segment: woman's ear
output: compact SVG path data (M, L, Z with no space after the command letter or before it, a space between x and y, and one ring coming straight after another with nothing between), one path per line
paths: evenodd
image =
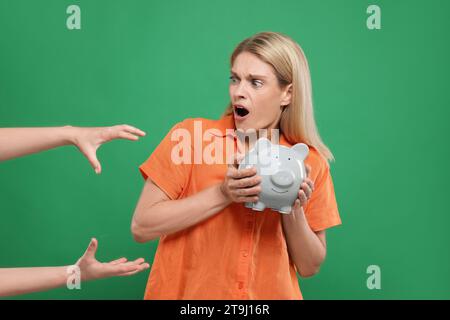
M282 99L280 105L283 106L287 106L291 104L292 94L292 84L289 84L285 86L285 87L282 91Z

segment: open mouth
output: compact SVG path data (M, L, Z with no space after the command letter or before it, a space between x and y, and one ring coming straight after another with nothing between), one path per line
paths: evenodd
M288 191L289 190L281 191L276 190L273 188L271 188L271 190L277 193L283 194L281 193L287 193Z
M245 117L249 114L249 110L244 107L245 106L238 105L234 105L234 112L237 116L241 118Z

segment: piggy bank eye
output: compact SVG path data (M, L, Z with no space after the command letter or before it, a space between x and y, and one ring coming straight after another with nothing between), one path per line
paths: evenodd
M290 156L289 158L288 156L288 160L291 160Z

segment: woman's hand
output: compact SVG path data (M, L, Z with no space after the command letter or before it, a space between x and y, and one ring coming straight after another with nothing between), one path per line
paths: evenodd
M298 197L295 201L294 203L293 210L299 209L305 207L307 203L311 197L312 193L314 190L314 182L309 178L309 174L311 170L310 166L306 165L305 167L307 176L300 186L300 189L298 193Z
M145 136L146 133L134 127L127 125L115 125L117 126L105 127L94 127L90 128L82 127L70 127L71 132L70 136L70 140L83 154L86 157L97 174L101 173L101 165L97 158L96 153L97 149L104 143L116 139L125 139L135 141L139 139L139 136Z
M118 276L129 276L149 268L149 264L145 262L143 258L140 258L130 262L128 262L126 258L122 258L106 263L102 263L97 260L95 256L97 250L98 244L97 240L94 237L91 241L84 255L77 261L76 266L79 266L82 281Z
M257 171L255 167L244 169L238 169L233 165L229 165L225 178L220 188L223 194L231 201L240 203L243 202L257 202L259 199L258 195L261 191L261 176L256 175Z

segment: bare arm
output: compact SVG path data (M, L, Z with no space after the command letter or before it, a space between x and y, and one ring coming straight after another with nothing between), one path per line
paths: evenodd
M62 146L71 144L71 132L72 128L68 126L64 127L44 128L0 128L0 161L18 157Z
M96 150L104 143L116 139L120 139L137 140L139 136L146 135L143 131L127 125L120 125L111 127L97 127L89 128L66 126L62 127L10 128L0 128L0 161L6 160L66 145L75 145L84 155L89 161L97 173L101 173L101 166L96 156Z
M44 291L58 287L63 286L66 282L68 275L67 270L68 266L66 267L46 267L24 268L4 268L0 269L0 296L10 296L40 291Z
M214 215L227 206L231 202L220 192L220 184L208 188L192 196L178 200L172 200L157 186L149 179L147 179L132 220L132 232L137 242L146 242L166 234L170 234L194 225Z
M146 134L139 129L126 125L110 127L84 128L68 126L64 127L42 128L0 128L0 161L46 150L65 145L73 144L83 153L97 173L101 173L101 166L96 156L96 150L104 143L117 138L135 140ZM17 268L6 268L0 269L0 296L6 296L46 290L64 285L68 278L67 266L63 267ZM77 264L81 273L81 280L88 280L116 276L130 275L143 270L149 267L142 258L129 262L124 258L106 263L100 263L95 258L95 252L97 248L97 240L93 239L85 254L78 260Z
M289 254L293 261L301 277L310 277L318 273L321 265L325 259L326 255L326 236L325 231L314 232L309 226L302 207L296 207L290 215L282 215L282 223Z
M289 253L301 277L310 277L317 273L326 256L326 236L325 231L314 232L310 227L307 221L303 208L311 197L314 187L314 182L308 176L302 184L292 210L291 214L286 215L282 215L282 223ZM310 167L306 166L307 175L309 176Z
M198 223L210 217L219 212L232 202L242 202L257 201L258 197L253 196L261 191L259 190L260 177L247 177L256 173L255 169L245 169L240 172L231 165L223 183L212 186L193 195L179 200L172 200L158 187L148 178L146 182L133 216L131 230L136 241L141 242L146 242L164 235L173 233L182 230Z
M71 274L68 266L62 266L60 267L45 267L23 268L0 268L0 296L10 296L48 290L66 285L68 278ZM149 268L149 265L141 258L134 261L128 262L126 258L122 258L106 263L102 263L96 260L95 255L98 245L97 239L92 239L85 253L74 266L79 270L80 281L85 281L116 276L129 276Z

